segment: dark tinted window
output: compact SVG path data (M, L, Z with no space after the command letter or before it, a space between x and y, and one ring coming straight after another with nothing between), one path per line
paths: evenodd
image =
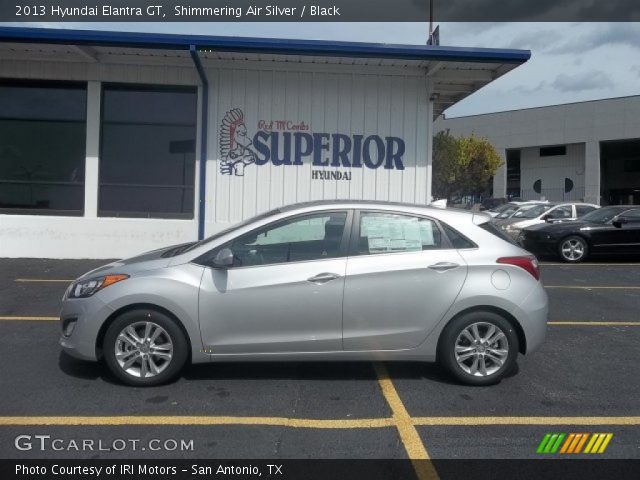
M555 156L559 156L566 155L566 146L563 145L561 146L540 147L539 152L540 157Z
M99 214L103 216L185 218L193 218L194 203L196 118L196 89L105 86L103 92L101 143Z
M597 209L585 215L582 220L590 222L603 224L609 222L613 218L625 210L625 207L614 206Z
M625 218L628 222L637 223L635 222L640 222L640 209L635 209L631 210L628 210L623 213L619 216Z
M511 238L497 227L489 222L485 222L487 223L480 224L479 227L501 239L506 241L510 243L515 243L512 238Z
M459 232L451 227L441 222L441 225L453 247L457 249L474 248L478 246L470 240Z
M362 212L360 218L358 246L358 254L373 254L418 251L441 248L441 234L436 224L431 220L419 217L389 213L369 212Z
M581 217L594 210L596 210L596 208L591 206L581 205L577 205L576 207L577 217Z
M84 181L86 125L86 87L81 84L14 82L0 83L0 213L82 215L84 206Z
M298 216L288 220L267 226L236 238L228 246L234 252L234 266L252 266L315 260L337 257L341 255L341 245L347 216L347 212L325 212L302 216Z

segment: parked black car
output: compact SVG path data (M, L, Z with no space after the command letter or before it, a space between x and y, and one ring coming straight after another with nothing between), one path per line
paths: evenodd
M582 261L592 254L624 254L631 253L640 254L640 205L619 205L606 207L593 211L578 220L555 224L540 224L523 229L518 239L518 243L528 250L539 255L557 255L565 262L576 263Z

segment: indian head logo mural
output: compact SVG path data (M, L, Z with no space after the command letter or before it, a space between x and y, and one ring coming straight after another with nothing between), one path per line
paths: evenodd
M220 170L222 175L229 175L244 176L244 170L246 166L256 162L256 157L252 147L252 141L247 135L247 129L244 120L244 113L239 108L234 108L226 113L221 123L219 135L221 161Z
M305 159L314 167L326 167L321 170L313 170L316 174L311 178L351 180L350 168L364 168L375 169L382 167L387 170L404 170L403 157L405 150L405 143L403 139L391 136L383 137L376 135L350 135L339 133L311 133L308 123L283 120L258 121L256 134L249 136L243 111L237 107L226 112L221 122L219 134L220 154L220 171L222 175L244 176L246 168L251 165L262 166L270 163L275 166L302 166ZM340 175L332 170L337 168L346 169Z

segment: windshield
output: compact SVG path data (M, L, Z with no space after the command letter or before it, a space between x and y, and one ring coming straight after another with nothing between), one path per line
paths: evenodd
M515 213L513 217L519 218L523 218L530 219L537 218L552 207L549 205L536 205L526 208L524 207Z
M519 205L515 205L507 204L510 206L504 210L498 215L497 214L497 218L501 219L505 219L511 217L511 215L519 209L520 207Z
M615 206L611 207L606 207L599 209L593 211L583 216L580 220L588 222L595 223L603 224L608 222L617 215L626 210L628 207L618 207Z
M187 252L206 244L211 242L225 235L243 227L261 219L271 216L275 214L280 213L280 209L275 209L270 211L260 214L245 220L241 222L216 233L213 235L195 243L191 245L186 249L181 252L182 253Z
M502 205L501 205L489 210L489 211L497 213L500 213L512 207L512 205L510 204L504 204Z

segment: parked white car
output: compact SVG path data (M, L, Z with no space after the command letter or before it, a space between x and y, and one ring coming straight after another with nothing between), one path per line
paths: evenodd
M548 204L548 201L536 200L530 201L512 201L508 203L502 205L492 210L485 210L484 212L495 218L497 217L503 219L509 218L511 216L518 210L522 207L527 205Z
M508 219L503 220L497 223L511 238L517 239L522 230L526 227L547 222L552 223L575 220L599 208L596 204L572 202L554 204L553 203L525 206L516 211L513 216Z

